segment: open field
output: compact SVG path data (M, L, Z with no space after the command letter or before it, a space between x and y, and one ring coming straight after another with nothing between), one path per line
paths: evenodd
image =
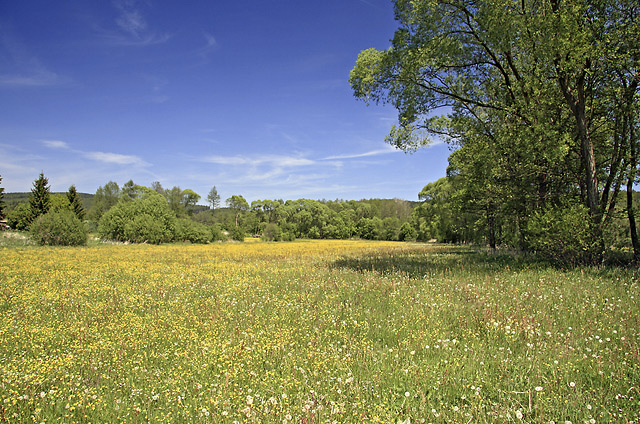
M549 423L638 422L640 418L640 274L637 270L595 269L564 270L506 257L494 258L462 248L386 242L334 241L301 241L289 243L254 243L195 246L106 245L83 248L48 248L18 245L0 250L0 423L206 422L215 423L252 422L326 423L396 422L532 422Z

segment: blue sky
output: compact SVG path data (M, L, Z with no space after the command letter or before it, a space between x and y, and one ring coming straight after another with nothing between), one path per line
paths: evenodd
M111 179L121 185L130 179L143 186L159 180L164 187L191 188L202 196L201 204L214 184L223 200L236 193L249 199L323 199L401 198L415 201L422 186L445 175L448 147L439 143L408 156L383 143L397 115L391 106L368 106L354 98L347 79L359 52L369 47L388 48L395 29L392 4L389 0L196 0L185 2L147 0L63 1L28 0L0 2L0 172L6 192L28 191L42 170L55 191L65 191L74 183L80 192L92 193Z

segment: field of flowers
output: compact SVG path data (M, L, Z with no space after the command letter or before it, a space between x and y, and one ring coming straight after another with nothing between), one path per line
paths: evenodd
M342 241L301 241L288 243L231 243L200 246L102 245L83 248L0 247L0 423L246 423L427 423L530 422L551 423L640 422L640 274L637 270L585 268L570 271L508 257L491 257L462 248L386 242Z

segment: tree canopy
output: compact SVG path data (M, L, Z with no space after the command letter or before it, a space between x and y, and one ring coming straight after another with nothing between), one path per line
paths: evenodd
M587 225L598 242L593 249L601 252L604 244L603 228L611 215L623 180L632 188L637 172L638 82L640 75L640 45L633 41L640 38L639 5L633 0L612 1L506 0L453 0L442 2L427 0L395 0L395 12L399 27L388 50L367 49L360 54L349 78L355 96L368 102L390 102L398 111L398 126L392 127L387 142L409 151L428 144L435 137L442 137L456 149L450 160L450 171L470 206L483 211L490 241L502 216L515 216L514 240L522 249L530 246L526 229L529 218L536 211L561 205L582 204L589 210Z

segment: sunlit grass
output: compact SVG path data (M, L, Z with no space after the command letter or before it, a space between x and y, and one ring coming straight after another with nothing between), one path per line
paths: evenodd
M385 242L333 241L302 241L290 243L231 243L202 246L115 245L78 248L0 247L0 422L168 422L287 422L292 423L419 422L638 422L640 411L640 320L638 271L618 269L588 269L564 270L507 257L494 258L460 248Z

